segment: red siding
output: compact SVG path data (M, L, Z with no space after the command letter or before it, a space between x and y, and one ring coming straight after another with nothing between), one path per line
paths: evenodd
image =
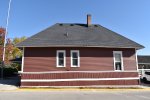
M21 87L30 86L89 86L98 85L96 86L103 85L138 85L138 79L134 79L126 80L122 78L124 78L128 79L129 78L136 78L138 77L138 73L136 72L64 72L62 73L42 73L38 74L38 73L30 74L25 73L21 75L21 79L24 80L30 80L30 81L30 82L21 81ZM47 80L49 79L81 79L80 81L78 80L69 80L65 81L61 80L52 82L42 82L42 79L43 80ZM96 79L104 79L106 78L110 80L82 80L82 78L85 79L95 78ZM32 82L31 80L41 80L41 82L39 81L36 82ZM112 78L116 80L109 79ZM119 79L121 80L118 80Z
M95 86L102 85L138 85L139 84L138 80L116 80L118 81L114 80L109 80L107 81L75 81L61 82L21 82L21 86L23 87L24 85L24 87L31 86L92 86L97 85Z
M25 74L25 73L21 75L21 79L67 79L82 78L123 78L134 77L138 77L138 73L136 72L95 72L97 73L93 72L95 73L90 72L92 73L86 72L72 72L68 73L66 72L64 73L51 73L35 74Z
M36 47L25 48L24 67L24 72L32 72L51 71L63 71L67 70L76 71L107 71L114 70L113 57L113 51L123 51L123 57L124 69L127 70L136 70L135 50L136 49L120 49L102 48L86 47L84 48L66 47L67 48L55 47L42 47L44 48ZM57 68L56 65L56 51L58 50L66 50L66 56L67 54L66 61L66 67L64 68ZM79 50L80 52L80 67L78 68L71 68L70 59L70 50Z

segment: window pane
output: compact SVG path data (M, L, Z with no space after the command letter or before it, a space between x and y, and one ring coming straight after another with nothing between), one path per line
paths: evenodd
M117 62L121 62L121 54L116 53L115 55L115 59Z
M78 58L77 52L73 52L72 55L73 58Z
M60 58L64 58L64 53L62 52L60 52L58 56Z
M57 61L58 66L63 67L65 66L65 61L64 63L65 58L64 60L65 52L61 51L59 51L58 54L58 63Z
M78 59L73 59L73 66L78 66Z
M115 62L115 70L122 70L121 67L121 62Z
M64 60L63 59L59 59L59 66L64 66Z

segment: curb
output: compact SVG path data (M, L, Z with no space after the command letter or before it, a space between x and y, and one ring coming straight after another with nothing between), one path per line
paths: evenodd
M11 90L0 90L0 92L24 92L22 91L31 92L41 92L48 91L46 92L50 91L48 92L53 92L56 91L54 92L61 91L87 91L91 92L89 91L96 92L121 92L134 91L132 92L136 91L140 92L141 91L150 91L150 88L17 88L19 89Z

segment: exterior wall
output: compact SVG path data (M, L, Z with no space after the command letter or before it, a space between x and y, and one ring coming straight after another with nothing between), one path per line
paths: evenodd
M27 47L29 48L24 48L24 53L23 72L21 75L21 87L40 86L82 86L113 85L137 85L139 84L138 79L138 74L137 70L135 53L135 49L122 49L100 48L90 47L86 48L80 47L81 48L70 47L66 48L56 47L39 48L33 47L31 48ZM123 59L124 71L114 71L114 64L113 51L122 51L123 57ZM66 67L56 67L56 56L57 50L66 50ZM71 67L70 54L71 50L79 50L80 56L80 67L76 67L76 68Z
M21 75L21 85L22 87L35 86L90 86L97 85L95 86L102 85L138 85L138 73L136 72L64 72L60 73L44 73L40 74L36 73L25 73Z
M38 48L35 47L31 48L25 48L24 61L24 72L33 72L52 71L112 71L114 70L113 51L122 51L123 55L123 58L124 70L135 70L137 69L136 64L135 49L118 49L100 48L91 48L93 47L85 48L77 48L73 47L63 48L58 47L48 48ZM66 50L66 67L64 68L60 68L56 67L56 51L59 50ZM70 50L79 50L80 52L80 67L78 68L71 68L70 54Z

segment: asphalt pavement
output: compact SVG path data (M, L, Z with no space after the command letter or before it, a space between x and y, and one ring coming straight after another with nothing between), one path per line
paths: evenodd
M0 100L150 100L150 91L132 91L114 91L112 90L108 91L100 91L102 90L96 91L97 90L82 91L78 90L80 91L61 91L57 90L59 91L20 91L0 92Z

